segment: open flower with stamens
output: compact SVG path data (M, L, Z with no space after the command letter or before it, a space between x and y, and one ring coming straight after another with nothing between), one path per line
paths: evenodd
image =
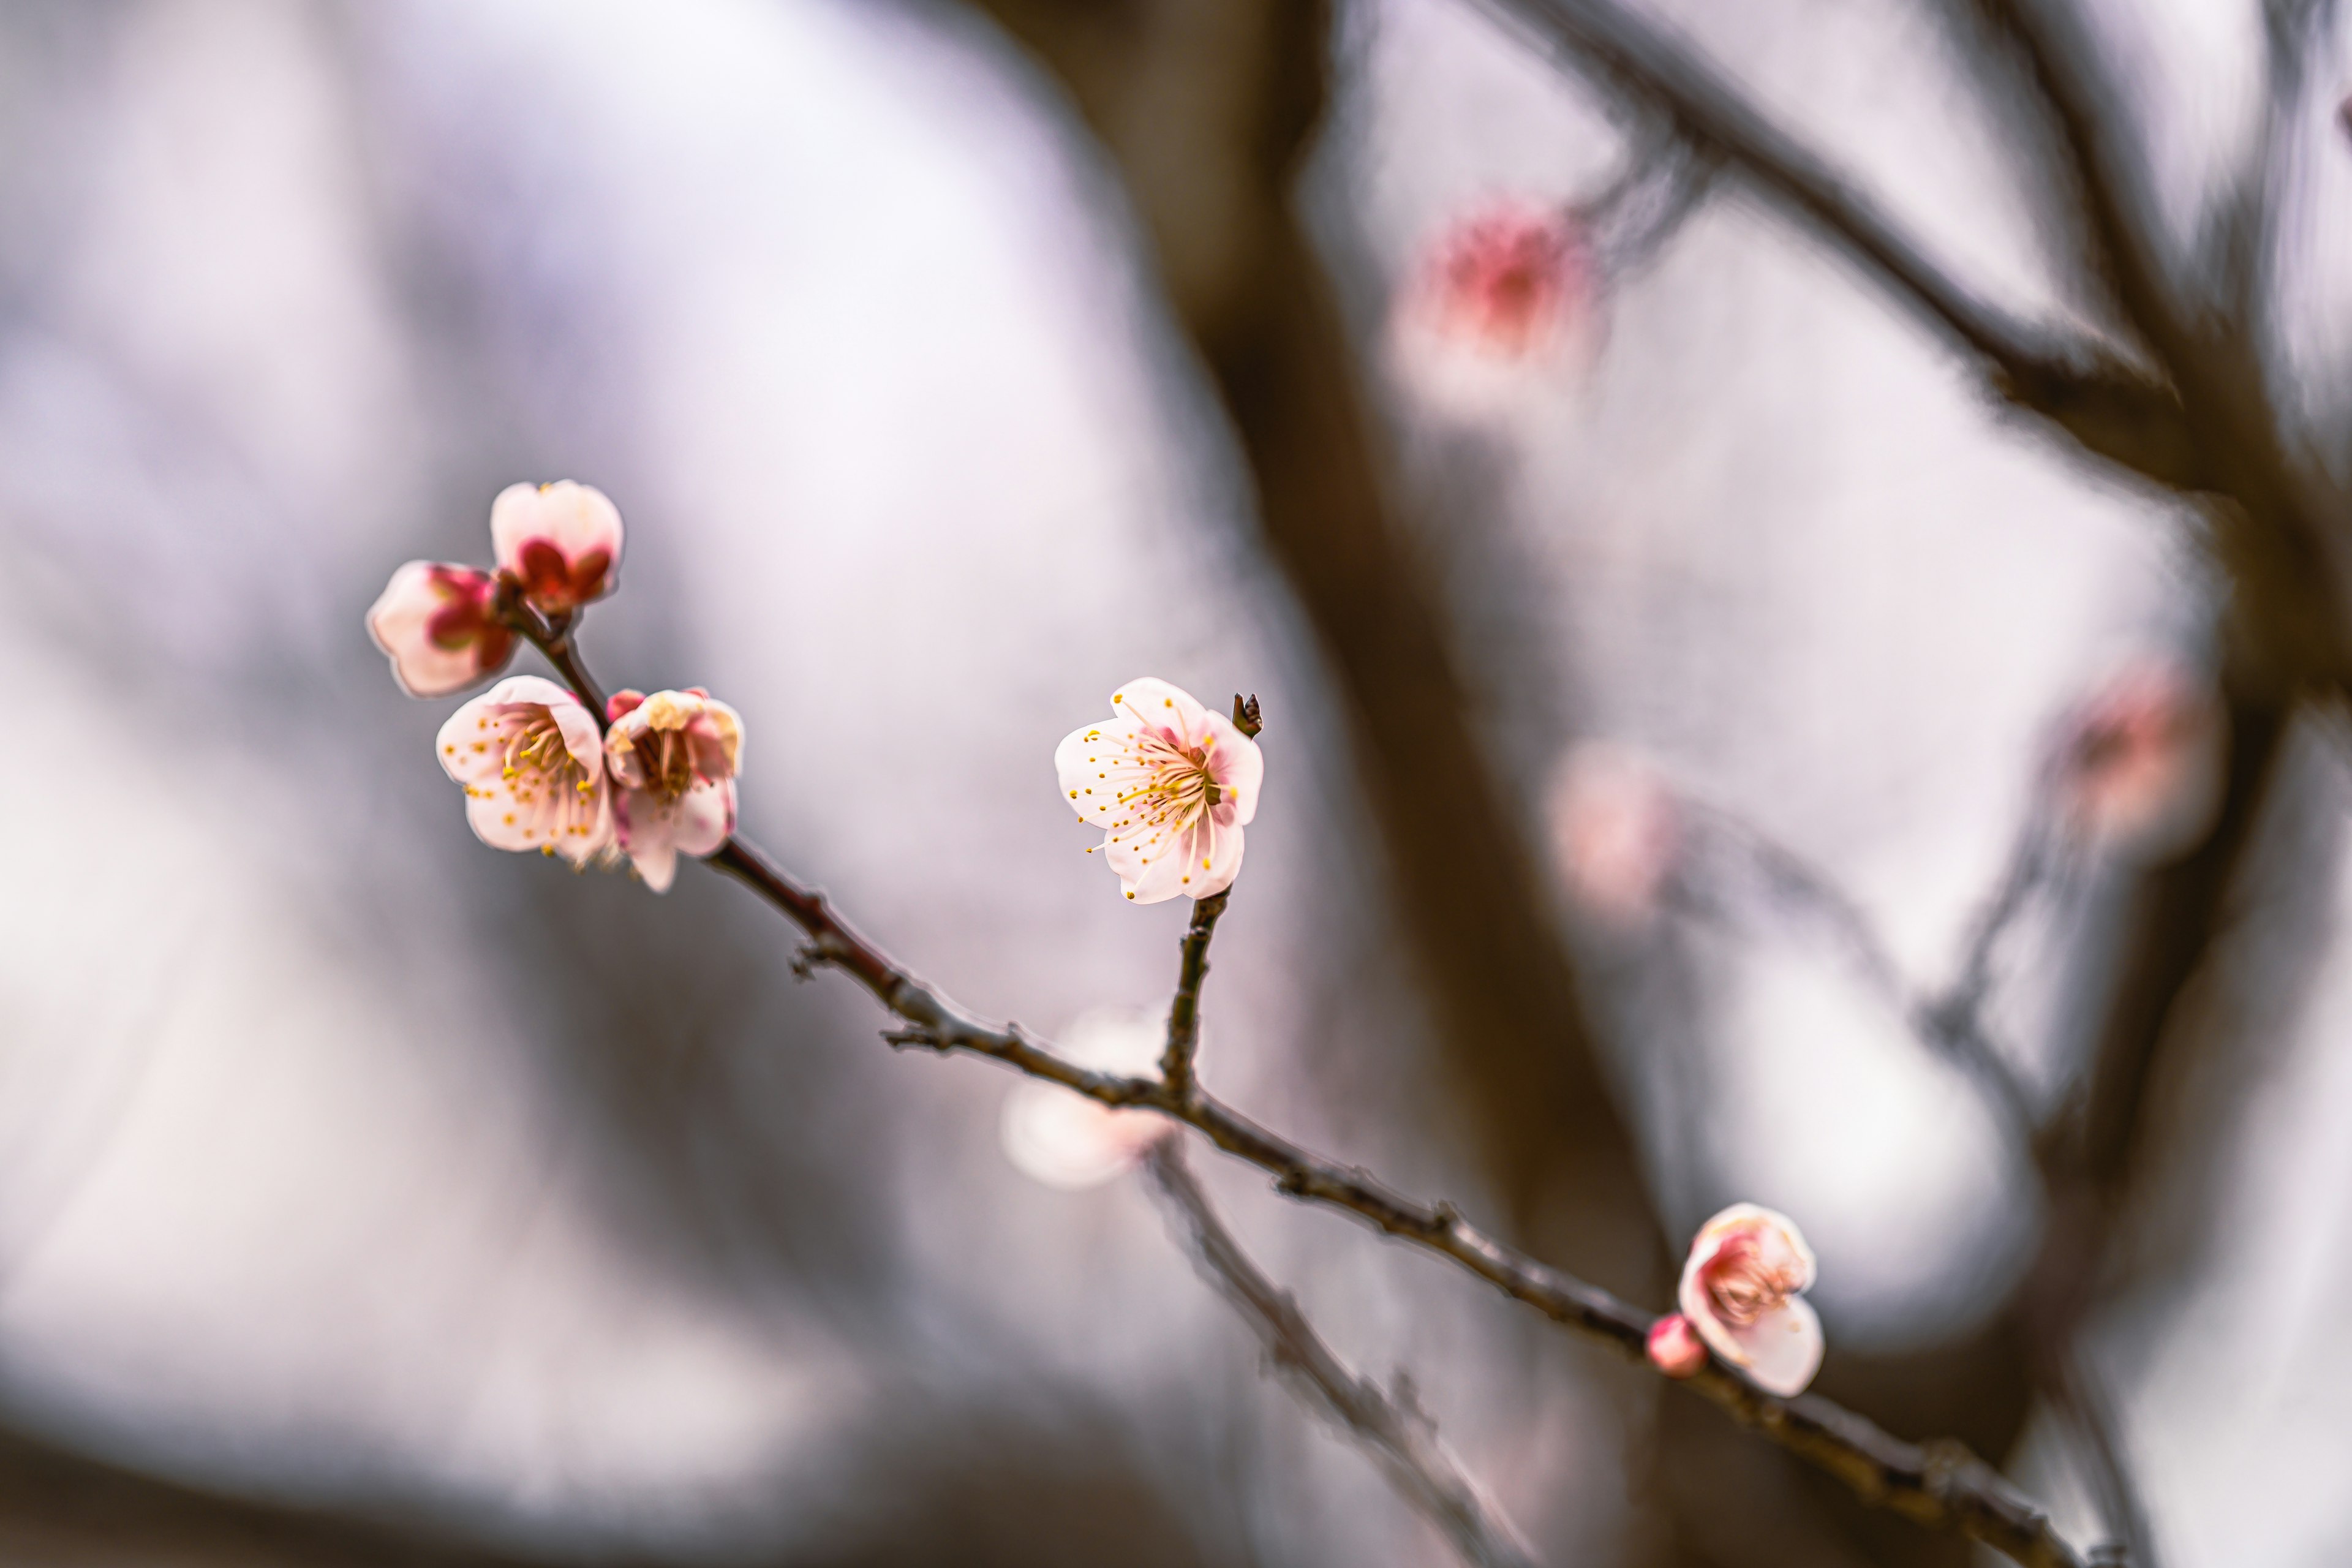
M416 561L400 567L365 617L371 637L390 659L397 683L411 696L434 697L455 691L495 675L511 658L515 637L494 615L495 583L488 574L467 566Z
M568 612L611 592L622 552L623 526L617 509L601 491L569 479L543 485L519 483L509 487L494 500L490 524L498 567L519 584L524 597L537 609L550 615Z
M1704 1225L1695 1240L1680 1282L1678 1300L1682 1314L1715 1352L1768 1392L1785 1396L1801 1392L1818 1370L1825 1346L1818 1316L1801 1296L1816 1277L1815 1258L1792 1222L1774 1211L1741 1203L1722 1211Z
M735 827L741 726L737 711L698 689L659 691L647 698L631 690L614 694L607 706L612 723L606 741L607 758L617 793L614 816L618 841L646 884L656 892L666 891L674 880L677 855L707 856L720 847Z
M1128 899L1144 904L1178 897L1206 898L1228 889L1243 862L1244 827L1254 817L1264 767L1261 751L1234 722L1164 680L1139 677L1113 693L1111 720L1075 731L1058 745L1054 762L1066 802L1083 820L1107 830L1098 850L1118 876Z
M436 747L445 768L467 791L468 821L481 840L502 850L540 850L583 866L612 847L614 828L604 767L602 729L593 715L568 690L539 676L509 678L459 708L439 732Z

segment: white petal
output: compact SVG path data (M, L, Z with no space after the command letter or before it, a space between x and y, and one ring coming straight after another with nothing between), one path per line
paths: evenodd
M624 531L617 510L600 490L562 479L543 487L522 482L508 487L493 500L491 531L498 565L510 571L520 571L521 546L533 538L547 540L572 563L600 549L609 556L608 573L618 568Z
M396 681L406 694L420 698L445 695L477 682L483 675L478 650L470 646L454 650L439 647L428 634L429 624L448 601L432 581L436 563L416 560L400 567L367 615L366 626L373 639L390 660Z
M1151 729L1173 733L1182 744L1205 732L1208 709L1182 689L1157 678L1143 677L1124 684L1113 695L1112 705L1116 716L1133 719Z
M677 853L699 858L716 851L733 831L736 810L736 785L732 779L722 781L699 781L677 803L674 844Z
M1234 809L1234 822L1244 826L1254 818L1264 772L1264 756L1256 743L1222 715L1207 714L1206 731L1213 741L1207 754L1210 774L1218 786L1222 803L1230 802Z
M1765 1313L1751 1324L1731 1331L1740 1353L1725 1355L1759 1386L1782 1397L1800 1394L1811 1381L1822 1359L1826 1344L1817 1314L1808 1301L1793 1297L1776 1310Z
M563 700L550 704L550 714L557 725L571 756L591 778L600 777L604 773L604 739L603 728L598 719L566 693Z
M1137 903L1154 903L1181 895L1192 896L1193 884L1186 880L1189 866L1210 853L1205 844L1196 846L1197 828L1177 832L1132 825L1116 833L1101 852L1122 881L1123 890Z
M443 725L436 739L436 753L453 780L467 784L498 778L504 763L503 738L498 728L499 710L488 693L462 704Z
M500 779L474 788L466 804L468 821L478 837L492 847L515 852L535 851L561 842L560 805L553 799L553 791L530 789L529 801L520 798L516 787Z
M518 570L520 546L530 538L542 536L539 518L539 487L527 481L506 486L494 500L489 523L496 562L500 568L510 571Z
M1116 812L1118 795L1142 781L1145 772L1130 760L1140 728L1133 720L1121 718L1076 730L1057 745L1055 755L1055 772L1066 804L1084 820L1108 828ZM1115 768L1119 772L1121 783L1108 777Z
M646 791L625 791L615 805L615 825L618 841L629 855L639 876L655 893L666 892L675 879L677 848L676 842L677 823L674 814L661 809Z
M1214 813L1205 815L1185 838L1185 864L1180 879L1181 892L1197 900L1224 891L1234 881L1243 860L1244 833L1240 826L1218 822Z

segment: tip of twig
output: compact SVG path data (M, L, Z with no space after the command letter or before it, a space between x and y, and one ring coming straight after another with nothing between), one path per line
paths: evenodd
M1245 699L1237 693L1234 699L1232 719L1234 725L1247 737L1255 738L1263 729L1262 712L1258 697L1255 693Z

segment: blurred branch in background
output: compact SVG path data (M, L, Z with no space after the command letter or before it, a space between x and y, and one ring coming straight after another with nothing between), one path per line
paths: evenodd
M182 1568L304 1568L329 1563L356 1568L520 1568L526 1560L457 1541L454 1535L382 1522L329 1509L230 1498L67 1452L19 1433L0 1433L0 1560L60 1568L107 1568L125 1563L168 1563Z
M1580 74L1593 74L1638 106L1666 114L1679 133L1873 276L1900 301L1977 359L1999 395L2043 417L2087 452L2168 486L2187 489L2199 483L2194 454L2173 392L2091 341L2067 338L2010 318L1973 292L1841 174L1751 105L1738 89L1661 26L1607 0L1482 0L1487 8Z
M1532 1568L1533 1560L1517 1531L1441 1441L1433 1422L1415 1403L1411 1380L1399 1369L1393 1397L1349 1369L1317 1333L1291 1297L1265 1276L1227 1230L1187 1165L1180 1136L1171 1132L1156 1140L1146 1153L1145 1169L1201 1272L1229 1301L1259 1342L1272 1366L1296 1392L1375 1458L1397 1491L1438 1529L1473 1568Z

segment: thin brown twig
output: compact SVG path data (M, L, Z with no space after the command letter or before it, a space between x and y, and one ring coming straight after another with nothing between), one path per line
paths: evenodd
M1324 1342L1292 1298L1265 1277L1226 1228L1187 1164L1180 1138L1171 1132L1160 1137L1146 1152L1144 1168L1183 1233L1188 1251L1205 1278L1227 1299L1260 1342L1272 1363L1306 1402L1338 1425L1374 1458L1402 1497L1431 1521L1473 1568L1532 1568L1533 1558L1519 1535L1439 1439L1435 1426L1412 1399L1410 1382L1399 1372L1394 1397L1354 1372Z
M1194 1062L1199 1042L1199 998L1208 970L1207 952L1218 921L1229 903L1230 889L1196 900L1188 931L1182 940L1179 984L1169 1014L1166 1046L1160 1063L1160 1076L1171 1092L1181 1097L1191 1095L1194 1085Z
M1165 1081L1087 1069L1057 1055L1013 1023L994 1026L961 1009L910 973L837 916L822 892L800 885L739 833L707 858L707 864L740 880L793 921L809 939L794 968L835 967L854 978L908 1026L884 1034L893 1046L979 1055L1116 1109L1149 1110L1198 1131L1220 1149L1269 1172L1281 1194L1355 1215L1387 1235L1437 1254L1559 1322L1641 1362L1655 1316L1508 1247L1465 1220L1451 1203L1424 1204L1403 1195L1366 1172L1320 1156L1256 1123L1193 1085L1181 1093ZM1912 1445L1819 1395L1769 1395L1713 1361L1684 1384L1714 1402L1736 1419L1841 1479L1866 1501L1903 1514L1922 1525L1977 1538L2028 1568L2080 1568L2080 1561L2042 1513L1963 1446L1947 1439ZM509 622L588 698L599 689L583 668L566 626L557 630L534 615L517 615Z

